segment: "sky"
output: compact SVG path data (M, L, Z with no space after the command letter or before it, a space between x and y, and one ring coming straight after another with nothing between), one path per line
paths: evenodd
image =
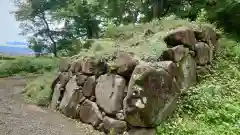
M15 9L15 8L11 0L1 0L0 9L0 43L1 45L6 44L9 42L24 42L25 40L25 38L24 37L19 35L19 34L21 31L21 29L19 27L19 23L15 20L14 15L13 15L9 13Z

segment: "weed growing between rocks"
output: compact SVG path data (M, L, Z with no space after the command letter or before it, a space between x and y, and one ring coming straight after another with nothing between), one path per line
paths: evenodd
M190 134L207 135L231 135L240 134L240 89L240 72L239 59L240 54L239 43L235 41L228 38L223 38L218 42L224 47L215 61L212 66L211 74L204 76L204 78L197 86L190 88L187 92L182 94L181 99L178 104L179 104L178 108L175 112L173 117L159 126L158 125L157 130L159 135L171 135L169 134L177 135L175 134L184 135Z

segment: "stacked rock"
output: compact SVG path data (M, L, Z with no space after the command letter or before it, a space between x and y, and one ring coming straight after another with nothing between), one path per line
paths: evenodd
M142 134L150 135L154 134L153 130L146 130L143 128L153 128L172 115L176 107L178 99L182 89L185 89L197 83L197 77L198 69L204 69L204 67L212 62L214 54L218 46L218 37L215 31L210 26L202 26L202 28L197 30L193 30L187 27L176 28L168 33L164 40L169 47L164 51L159 60L153 63L149 63L138 60L132 54L125 52L118 52L114 66L109 66L106 61L97 59L92 57L85 57L70 64L68 61L62 61L60 65L60 73L53 82L52 87L53 92L52 97L51 108L56 109L71 118L78 119L82 122L90 124L98 130L108 133L114 130L114 133L121 134L127 131L129 135Z

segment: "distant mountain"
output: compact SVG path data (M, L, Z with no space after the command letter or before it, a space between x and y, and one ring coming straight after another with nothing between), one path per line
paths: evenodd
M0 54L13 55L33 55L34 53L30 48L26 47L21 47L13 46L15 47L11 46L4 46L0 45Z

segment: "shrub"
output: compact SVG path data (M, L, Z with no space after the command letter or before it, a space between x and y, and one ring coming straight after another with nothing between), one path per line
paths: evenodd
M58 60L58 59L53 58L41 57L37 58L31 57L17 57L16 59L12 60L8 60L3 62L0 66L0 77L4 77L11 76L18 74L26 74L28 73L41 74L47 71L50 71L57 68Z

